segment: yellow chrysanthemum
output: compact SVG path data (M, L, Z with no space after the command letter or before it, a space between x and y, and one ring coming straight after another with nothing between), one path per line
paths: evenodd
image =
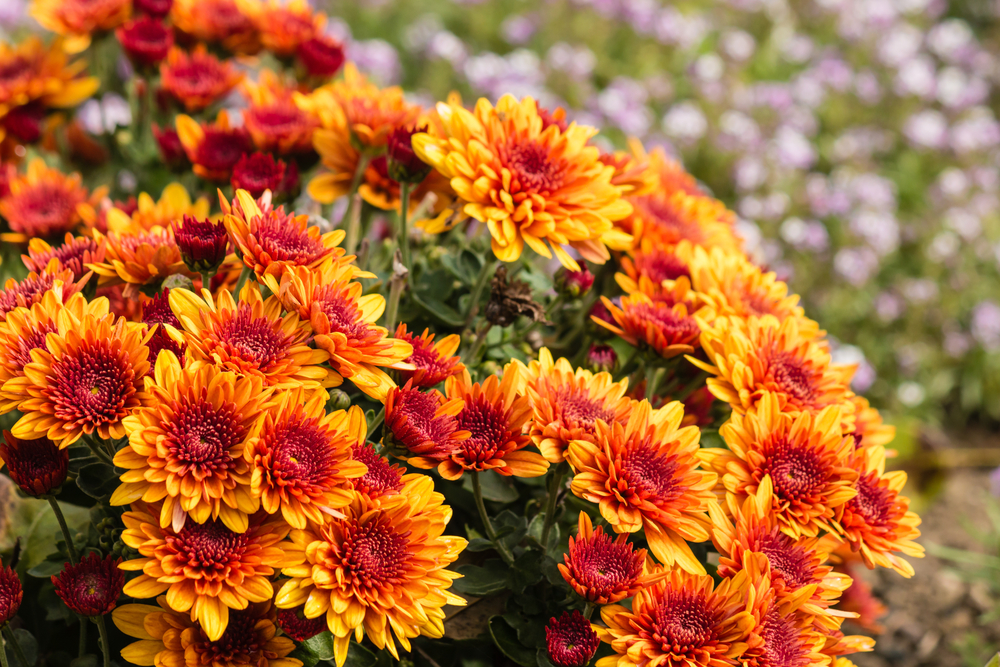
M132 9L131 0L33 0L29 12L44 28L65 38L65 50L70 53L80 53L90 46L92 35L97 32L110 31L126 21L130 17Z
M327 625L334 636L336 665L344 667L351 637L361 640L365 636L380 649L386 649L399 660L397 641L406 651L410 650L410 640L421 635L439 639L444 634L445 605L465 605L465 601L447 590L459 575L446 569L466 546L465 538L442 535L452 513L441 494L434 492L431 478L423 475L409 492L382 498L380 505L359 494L344 510L344 518L331 518L326 524L293 531L285 553L290 564L281 571L288 578L277 593L276 604L280 609L303 606L306 618L326 617Z
M309 520L318 525L324 524L326 514L341 516L336 510L349 504L354 498L349 486L351 480L364 476L368 470L365 465L352 459L352 448L364 444L368 428L360 406L326 413L327 391L310 392L297 389L280 393L275 399L273 407L264 417L257 434L246 444L245 456L251 467L251 493L261 501L262 509L271 515L279 513L292 528L305 529Z
M70 63L62 40L56 39L46 46L37 36L32 36L17 43L0 42L0 70L4 73L0 88L0 119L13 109L36 101L48 108L67 108L75 106L96 92L100 83L96 77L81 77L87 63L83 59ZM0 141L6 132L0 128Z
M456 103L439 103L437 109L445 135L415 134L412 143L417 156L450 180L452 188L464 205L464 213L487 225L491 235L494 254L504 262L518 259L525 244L546 258L554 252L564 266L579 271L579 264L567 253L566 246L573 248L586 260L601 264L610 258L608 248L623 250L631 245L631 237L615 228L613 223L629 215L633 207L622 198L622 188L611 184L616 169L601 162L599 149L587 144L598 130L573 123L564 132L554 123L545 128L535 101L531 97L520 100L506 94L495 106L481 98L472 113Z
M172 275L179 274L194 276L184 263L174 235L173 227L154 226L146 231L136 226L123 231L109 231L106 235L93 229L94 240L107 246L104 261L87 265L99 278L99 286L112 287L125 284L123 296L128 299L137 299L142 286L157 283Z
M155 227L168 228L173 222L182 220L186 214L201 220L209 218L210 204L208 198L203 196L193 202L187 190L182 184L174 182L165 186L157 202L146 192L140 193L136 200L136 208L130 215L116 207L108 209L105 215L108 230L121 233L140 231L149 231Z
M179 531L191 520L199 525L219 518L234 532L246 531L248 516L258 510L259 502L250 492L250 466L244 457L245 445L259 428L261 413L269 404L259 378L238 376L211 365L182 366L171 350L162 350L158 356L153 377L146 379L147 398L141 408L135 410L123 422L130 441L114 458L115 465L126 470L121 476L122 483L111 497L111 505L126 505L142 500L148 503L162 502L158 524Z
M202 290L201 297L186 289L172 289L168 300L183 329L188 358L217 366L241 375L258 377L266 387L311 389L340 385L340 378L321 365L331 357L325 350L308 347L313 335L313 329L294 312L282 316L282 305L276 295L263 300L258 284L248 280L236 301L228 290L221 290L214 298L208 290Z
M594 441L578 440L570 441L566 456L575 474L571 486L572 493L598 505L602 515L617 533L643 531L653 555L668 567L678 566L689 572L703 574L705 568L694 556L688 542L705 542L710 538L708 506L716 501L712 490L718 480L715 473L701 470L698 457L700 433L696 426L680 427L683 416L683 405L676 401L654 411L646 400L633 405L631 413L626 424L596 421Z
M532 409L532 417L529 426L529 436L549 463L559 463L565 460L565 451L572 440L594 441L595 423L599 419L608 424L617 423L626 424L631 411L632 401L625 395L628 388L628 378L615 383L610 373L594 373L582 368L574 369L565 357L555 361L548 348L541 348L538 357L526 366L515 361L523 386L520 391L528 396Z
M719 201L702 194L693 194L680 190L671 191L657 190L647 196L628 198L635 210L633 215L622 222L621 226L632 233L637 241L648 240L658 247L669 248L685 240L700 247L716 247L736 252L741 248L741 242L733 230L732 221L734 214Z

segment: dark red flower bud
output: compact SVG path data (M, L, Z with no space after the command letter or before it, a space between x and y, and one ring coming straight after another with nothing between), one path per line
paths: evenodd
M387 149L388 173L391 178L399 182L418 183L422 181L430 171L431 167L418 158L412 146L412 138L414 134L427 132L427 125L419 128L411 127L396 127L389 135L387 139Z
M278 623L284 633L294 641L305 641L324 631L327 627L325 614L313 619L306 618L303 612L304 605L291 609L282 609L278 611L277 616Z
M23 595L23 591L22 586L17 574L12 568L3 566L0 561L0 626L4 625L12 619L16 614L22 601Z
M618 356L615 350L610 345L598 344L592 344L588 352L586 362L589 369L594 372L614 372L618 364Z
M309 74L313 76L330 77L336 74L345 63L345 53L341 43L325 35L318 35L298 45L297 56Z
M596 633L592 628L590 622L577 610L570 612L564 612L560 618L551 618L545 629L547 647L549 658L554 664L560 667L585 667L598 648L600 641Z
M558 271L555 277L555 283L558 290L562 293L575 298L586 294L591 288L594 282L594 275L585 267L580 271L574 271L562 268Z
M59 574L51 577L58 596L75 613L89 617L103 616L111 612L115 607L124 587L124 572L118 568L123 559L111 556L101 557L95 552L91 552L76 565L67 563Z
M159 126L154 123L152 127L153 134L158 144L161 157L166 165L175 170L185 168L188 164L188 159L182 145L177 131L172 127L167 127L161 130Z
M45 117L45 108L41 103L33 102L26 105L16 107L10 110L2 120L3 127L18 140L26 144L36 143L42 136L42 123Z
M67 476L69 458L67 449L60 449L48 438L32 439L17 439L8 431L3 431L3 441L0 445L0 458L6 465L8 475L25 494L35 497L39 497L50 493L62 485Z
M133 0L133 7L136 13L140 14L144 14L152 17L161 19L167 16L170 12L173 4L173 0Z
M232 174L231 183L234 190L243 189L248 191L254 199L261 197L267 189L275 193L280 192L284 182L286 166L282 160L275 160L271 154L258 152L251 155L244 154L235 165Z
M137 67L148 67L156 64L164 60L173 44L173 33L160 19L145 16L128 22L115 31L118 39L129 58Z
M173 223L174 235L184 261L187 267L192 271L200 273L214 273L226 258L228 246L228 234L222 221L214 222L207 220L199 220L190 215L184 215L182 224Z
M593 305L589 313L590 319L596 318L617 327L616 322L607 307L599 299ZM602 326L592 322L592 328L596 337L603 339L610 337L610 332Z

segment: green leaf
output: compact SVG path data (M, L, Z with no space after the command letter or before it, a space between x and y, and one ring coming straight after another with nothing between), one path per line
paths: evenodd
M457 279L468 285L474 285L482 268L483 262L482 258L472 251L464 248L461 252L456 255L452 254L443 255L441 259L442 266Z
M483 495L485 499L493 502L508 503L515 501L520 496L511 479L497 474L484 474L480 476ZM469 489L471 492L471 477L469 483Z
M53 575L57 574L63 569L64 563L60 557L59 561L48 558L37 565L27 570L27 574L33 577L47 579Z
M517 633L500 615L489 618L489 630L495 644L506 657L523 667L532 667L537 664L536 657L536 651L523 646L517 638Z
M46 559L54 550L55 544L62 539L58 523L48 502L41 500L33 500L23 499L22 504L37 504L38 508L30 525L25 532L18 530L17 534L26 535L23 541L24 545L21 560L24 568L31 569ZM75 532L89 523L89 515L88 510L80 507L60 504L71 533Z
M94 462L82 467L76 480L77 487L88 495L96 499L100 499L111 495L117 487L119 483L118 477L112 467L102 462Z
M522 593L530 586L537 584L543 577L541 566L542 555L540 551L528 550L515 560L509 576L511 590L517 593Z
M378 656L374 653L358 643L352 641L350 645L345 664L345 667L373 667L378 661Z
M985 667L1000 667L1000 652L999 654L994 655L992 659L989 661Z
M412 297L430 316L451 327L460 327L464 325L464 317L456 310L439 299L431 296L425 293L423 294L413 291Z
M308 651L319 660L332 660L334 657L334 637L330 631L325 631L301 643L300 647Z
M555 667L548 657L548 652L546 648L541 648L537 650L536 658L538 667Z
M471 552L480 552L494 549L494 546L491 540L484 538L475 538L470 540L466 548L466 551Z
M98 667L100 663L100 660L96 654L87 654L71 660L69 667Z
M459 593L479 597L483 597L495 594L507 588L509 584L509 575L507 569L499 559L489 559L481 567L469 564L459 566L456 571L464 576L454 581L452 588Z
M24 657L27 662L27 667L31 667L37 663L38 657L38 644L34 636L27 629L19 628L13 631ZM10 665L21 665L8 640L7 645L7 654ZM6 635L3 639L7 640Z

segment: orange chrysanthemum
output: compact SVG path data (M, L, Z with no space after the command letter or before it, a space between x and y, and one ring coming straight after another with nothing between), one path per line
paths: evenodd
M253 148L249 134L244 127L232 127L226 110L221 110L214 124L200 124L192 118L184 114L179 114L175 120L178 136L195 173L207 180L229 182L233 169L243 155L252 152Z
M554 362L551 352L543 347L539 352L537 361L533 360L526 367L516 361L523 387L522 392L528 396L532 409L532 418L529 424L529 436L548 462L557 463L564 461L566 450L572 440L585 440L593 442L595 438L595 422L599 419L608 424L617 423L626 424L631 412L632 402L625 394L628 387L628 378L616 383L609 372L596 373L580 368L574 370L569 361L563 357Z
M4 395L19 394L25 397L17 408L24 414L11 430L15 437L25 439L48 437L64 449L86 434L96 433L101 439L122 438L127 433L122 421L146 399L142 381L149 368L147 341L150 334L144 325L129 323L112 315L87 314L79 320L74 319L71 310L63 308L57 316L57 331L46 335L46 349L35 348L30 362L23 367L23 375L4 383Z
M81 53L91 44L91 36L95 33L112 30L127 20L131 14L131 0L33 0L29 12L45 29L64 37L64 47L68 53Z
M831 363L828 346L812 332L802 330L800 318L790 318L780 321L771 314L759 318L719 317L710 325L704 322L700 342L710 363L687 357L694 364L715 376L707 379L707 385L717 398L730 404L735 412L742 413L752 409L765 393L773 393L778 399L781 409L792 413L805 410L818 411L828 406L842 404L848 412L852 404L845 401L852 395L848 385L854 371L854 365L835 365Z
M142 192L138 196L130 213L118 206L111 207L103 212L107 230L118 232L139 231L148 231L155 227L168 228L175 222L181 220L187 215L203 220L209 217L210 205L208 198L202 196L193 201L187 190L182 184L175 182L167 185L163 190L159 199L155 201L148 193ZM96 213L87 217L97 217Z
M621 224L624 228L631 231L640 240L647 239L656 246L665 247L675 246L683 240L695 245L711 248L717 247L739 253L741 242L733 230L731 218L735 216L720 202L702 194L690 194L680 190L669 192L658 190L646 196L628 198L634 208L633 216Z
M283 316L281 303L275 295L263 300L257 283L248 280L236 301L228 290L221 290L214 298L208 290L202 290L201 297L186 289L172 289L169 296L170 305L183 330L189 358L218 366L238 374L259 377L266 387L312 389L335 386L340 383L340 379L321 366L330 356L326 351L309 347L313 332L308 322L303 322L297 313L291 312Z
M270 578L284 563L284 553L279 543L288 535L288 526L261 513L256 515L243 531L234 531L218 520L186 524L180 531L161 527L156 517L157 510L140 504L122 516L125 527L121 541L139 552L140 557L121 563L121 570L142 572L126 584L124 594L137 599L152 598L164 594L170 609L179 613L190 612L190 621L197 622L210 641L218 641L225 633L230 622L230 610L245 610L252 603L269 602L275 593Z
M647 559L645 549L635 550L626 533L619 534L614 538L604 533L603 526L594 529L590 517L581 511L578 520L578 533L576 537L569 537L569 546L563 562L557 566L564 579L588 603L602 605L612 604L634 595L639 591L664 578L668 572L663 568L657 567Z
M67 233L62 244L53 246L41 238L34 238L29 241L27 255L22 255L21 259L29 271L40 272L47 269L56 272L67 270L71 271L75 280L83 278L88 272L87 264L103 262L106 251L106 245L88 237L75 237L71 234Z
M647 238L631 251L631 256L622 256L620 263L626 274L616 273L616 280L626 293L632 293L640 290L639 283L652 285L653 289L642 289L654 298L665 281L675 281L690 274L686 263L675 249L657 246Z
M580 271L580 265L567 253L566 246L573 247L584 259L601 265L610 257L608 249L626 249L633 239L614 227L614 222L627 217L633 208L622 197L622 188L611 184L616 169L601 162L599 149L587 143L598 130L573 123L564 132L554 123L545 128L533 98L518 99L506 94L495 107L481 98L472 113L457 103L439 103L437 109L444 135L414 134L412 147L419 157L448 179L468 215L487 225L491 235L493 253L504 262L518 259L525 244L546 258L554 253L567 268Z
M310 322L314 331L316 345L329 353L331 366L337 375L350 380L364 392L379 401L384 401L386 394L395 384L382 368L412 370L413 366L403 361L413 353L413 347L407 342L387 337L387 330L375 324L385 309L385 298L378 294L362 295L362 285L350 279L356 274L353 266L335 266L311 272L307 267L291 267L284 273L276 293L287 311L296 313Z
M909 499L901 494L908 478L904 471L885 472L885 450L881 447L865 447L851 456L851 463L859 476L854 486L857 492L837 513L845 538L853 551L858 552L867 566L873 569L876 565L893 569L906 577L914 576L913 566L898 554L919 558L924 556L924 548L914 541L919 535L920 516L909 510Z
M81 294L75 293L64 301L63 293L66 289L62 282L57 282L52 289L45 292L41 299L28 308L18 307L7 313L6 319L0 323L0 414L16 409L25 397L24 393L3 390L4 385L14 378L23 377L25 366L32 362L31 352L36 349L48 351L46 338L49 333L65 334L67 330L59 328L61 311L66 310L70 314L61 319L63 325L74 326L88 315L98 318L108 315L108 299L98 298L88 302ZM18 388L15 383L10 387Z
M393 453L402 458L407 458L411 466L428 469L435 467L457 451L462 441L470 437L471 433L460 428L456 416L463 410L464 402L459 398L448 399L436 390L421 391L410 379L402 388L396 387L389 390L385 403L385 432L383 436L383 443L393 448Z
M126 636L140 640L125 647L120 654L127 663L135 665L204 665L214 667L301 667L302 661L288 656L297 646L289 637L277 635L276 613L269 602L250 605L244 610L230 612L226 630L217 641L211 641L203 628L191 620L186 613L178 613L171 608L164 595L156 599L159 606L130 604L117 607L111 615L115 624Z
M357 493L364 496L370 501L376 504L381 504L383 498L387 500L409 489L420 479L427 476L417 473L405 474L405 470L399 465L390 463L389 459L383 456L379 456L371 443L359 443L352 447L352 457L355 461L363 464L367 467L367 471L363 476L349 480L352 487Z
M32 272L22 280L18 281L13 278L9 278L0 290L0 321L6 318L7 314L18 307L27 308L40 301L48 291L61 284L61 296L64 302L74 294L80 292L89 275L77 282L73 282L74 278L72 271L66 269L57 271L44 270L38 273Z
M251 20L242 13L234 0L174 0L170 16L175 28L192 37L194 41L210 43L220 43L226 51L244 54L256 53L259 49L259 38Z
M461 373L465 367L461 362L461 358L455 354L461 341L457 334L448 335L434 343L435 334L426 329L419 337L407 331L407 323L399 323L394 338L410 343L414 351L405 361L413 365L416 369L399 371L402 381L412 380L415 386L425 388L432 387L452 376Z
M728 422L721 427L720 432L729 449L704 449L702 455L707 464L720 475L720 494L724 494L729 513L735 517L748 496L756 496L766 502L765 510L773 514L782 531L793 538L818 536L820 530L841 533L837 518L843 505L854 496L858 474L849 467L848 459L854 450L854 438L842 436L840 407L831 405L817 414L804 412L794 416L780 410L780 397L771 393L764 393L755 410L743 415L734 412Z
M191 520L199 525L219 518L233 531L242 532L247 529L248 516L258 510L259 502L250 492L250 466L244 458L244 447L259 427L260 412L269 406L259 378L240 377L209 365L181 367L177 358L169 349L159 352L153 378L147 379L147 401L125 419L124 427L129 437L129 445L118 452L114 459L115 465L126 470L121 476L122 483L111 497L111 505L127 505L142 500L148 503L162 502L158 525L179 532Z
M174 274L194 275L185 266L175 239L173 228L155 226L146 231L136 227L125 231L110 231L105 235L94 229L93 234L98 243L107 244L104 262L88 265L99 277L99 286L108 287L125 284L124 296L129 299L138 298L140 286L157 283Z
M452 513L440 493L433 492L432 480L424 475L417 489L384 499L380 505L359 494L344 511L344 518L332 518L324 525L291 532L292 544L285 547L288 564L281 573L288 578L277 593L276 604L281 609L303 606L306 618L324 617L333 636L337 667L344 666L351 637L366 637L380 649L386 648L398 660L397 640L404 650L410 650L410 640L422 635L437 639L444 635L444 605L464 605L466 601L446 590L459 575L446 569L466 546L465 538L442 535Z
M222 98L236 87L243 78L243 74L229 61L221 61L207 51L206 47L201 43L190 54L176 47L172 47L166 58L160 65L161 83L163 90L181 104L189 112L201 111Z
M629 141L630 151L616 151L612 153L603 153L600 158L604 164L614 167L615 172L611 182L622 189L623 194L630 196L644 196L655 190L659 184L656 172L651 168L641 143L634 139Z
M272 151L283 154L311 151L313 131L319 126L318 118L296 105L293 99L294 88L286 86L276 74L269 70L263 70L258 82L245 82L242 87L244 93L249 99L250 105L243 113L244 124L259 151Z
M367 432L367 425L360 407L326 413L327 391L306 392L296 389L280 393L276 398L273 407L264 417L258 433L247 443L245 456L251 467L251 493L261 501L261 508L269 514L279 513L292 528L305 529L309 520L320 525L324 523L326 514L341 515L335 510L349 504L354 497L348 487L350 480L362 477L367 471L365 466L352 458L352 448L364 442Z
M532 442L524 430L532 414L528 397L518 393L518 373L513 364L508 364L504 371L502 380L495 375L491 375L482 383L473 384L467 369L460 375L449 377L445 382L447 398L460 400L464 406L456 416L457 427L471 435L459 442L457 448L437 465L438 472L445 478L451 480L459 479L465 470L476 471L494 470L503 476L536 477L544 475L550 465L540 454L523 450ZM414 465L429 467L432 462L414 459Z
M877 448L886 446L894 439L896 430L893 425L885 424L878 410L872 407L865 397L854 395L849 398L854 407L853 435L858 439L858 446L864 448ZM894 455L894 452L887 452L887 456Z
M601 608L601 617L608 628L594 626L602 640L610 645L615 653L597 661L597 667L636 667L654 664L663 667L729 667L747 648L755 622L753 615L744 609L744 598L750 585L745 572L724 580L716 588L711 576L692 574L679 569L669 572L663 580L639 591L633 600L631 610L617 604Z
M326 23L325 15L315 12L306 0L290 0L284 3L277 0L236 0L237 5L242 13L251 20L265 49L280 57L292 56L302 43L321 33Z
M690 573L705 573L704 567L694 556L687 542L703 542L709 540L707 508L716 501L712 491L717 479L716 473L700 470L698 456L700 433L697 427L679 427L684 416L682 405L675 401L654 412L646 400L633 405L627 424L596 422L594 441L576 440L570 442L566 456L575 474L571 486L572 493L588 501L599 504L601 514L617 533L644 531L650 549L656 558L668 567L679 566Z
M14 234L4 235L4 239L10 241L26 241L34 237L61 238L67 233L74 231L84 221L79 210L86 205L96 205L107 192L107 187L100 187L91 193L83 186L80 174L65 175L57 169L47 167L41 158L36 158L29 163L25 174L13 179L9 184L9 193L0 200L0 212Z
M699 195L703 193L694 177L689 174L678 161L668 155L662 147L657 147L647 153L639 141L631 140L629 146L637 160L646 162L656 181L658 190L668 194L679 191L692 195ZM732 221L734 217L726 216L726 221Z

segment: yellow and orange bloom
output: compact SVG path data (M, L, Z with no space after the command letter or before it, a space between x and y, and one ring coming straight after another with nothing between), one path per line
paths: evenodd
M629 198L634 208L634 214L622 223L622 227L630 231L639 240L649 239L655 246L670 248L685 240L697 246L725 249L738 253L742 244L732 228L733 213L720 202L704 195L692 194L679 190L669 193L659 190L649 195Z
M357 269L348 265L327 267L322 270L312 271L305 267L290 267L283 275L276 293L284 306L290 313L296 313L312 325L317 346L329 353L330 365L337 376L348 379L369 396L384 402L386 394L395 384L383 368L412 370L413 366L403 361L413 353L413 347L407 342L387 337L387 330L375 324L385 310L385 298L378 294L362 295L362 285L351 280Z
M38 272L46 270L57 272L64 270L71 271L75 280L79 280L88 273L87 264L100 263L105 259L106 245L88 237L75 237L71 234L67 233L62 244L53 246L41 238L34 238L29 241L27 255L22 255L21 259L29 271Z
M238 85L244 76L230 61L221 61L207 51L203 44L195 47L192 52L188 53L176 47L171 48L165 61L160 64L161 84L164 91L172 97L189 112L201 111L221 99Z
M7 314L18 307L28 308L41 300L48 291L61 284L61 290L60 295L64 302L74 294L80 292L89 275L75 283L72 271L64 269L56 271L43 270L37 273L31 272L23 279L18 281L13 278L8 279L0 290L0 321L6 318Z
M122 232L138 232L151 230L155 227L168 228L173 222L181 220L187 215L203 220L209 217L210 205L208 198L202 196L193 202L190 195L182 184L174 182L164 188L159 199L155 201L148 193L142 192L136 197L134 210L129 213L115 205L104 212L105 223L109 231ZM96 218L97 213L87 214L87 218Z
M854 365L836 365L831 362L828 346L812 332L803 330L799 318L789 318L779 321L773 314L757 318L719 317L710 325L704 322L700 342L710 363L687 357L692 363L715 376L706 381L715 398L729 403L735 412L743 413L753 408L765 393L774 394L782 410L792 413L803 411L818 411L830 405L842 405L848 415L853 404L846 401L853 395L848 386L854 371Z
M853 416L854 420L852 433L858 441L857 446L861 448L878 448L889 444L894 439L896 430L893 425L885 424L878 410L872 407L867 399L853 394L849 400L854 406ZM887 457L895 454L887 452Z
M628 386L627 378L615 383L610 373L593 373L583 368L573 369L568 360L564 358L554 361L551 352L545 347L539 351L538 360L533 360L526 366L516 363L523 385L522 392L528 396L533 411L529 427L530 437L545 459L551 463L560 463L565 460L565 452L571 440L595 441L595 421L599 419L607 423L627 423L632 407L632 401L625 396Z
M171 227L155 226L146 231L137 228L121 231L110 231L105 235L95 229L93 233L96 242L107 245L104 261L87 266L99 276L99 285L103 287L125 286L123 296L128 299L136 299L141 286L156 283L174 274L194 275L185 265Z
M456 417L463 410L464 402L459 398L448 399L436 390L421 391L410 379L403 387L395 387L389 390L385 403L385 430L382 441L399 457L407 457L410 464L416 467L429 469L437 466L457 451L462 441L470 437L471 433L460 428Z
M122 24L130 17L132 8L131 0L33 0L29 12L45 29L64 37L64 47L68 53L80 53L90 45L93 34L111 30Z
M651 240L646 239L630 251L630 256L622 256L620 263L626 274L616 274L616 280L626 293L632 293L640 290L640 283L652 285L652 287L641 289L654 298L665 281L675 281L682 277L689 275L689 269L681 254L673 249L655 245ZM679 248L688 245L685 241Z
M664 667L728 667L747 649L755 624L754 616L745 609L745 597L750 586L745 571L724 580L716 587L711 576L692 574L681 569L669 571L664 579L639 591L633 600L631 610L618 604L602 607L601 618L607 627L594 626L602 640L610 645L615 653L597 661L597 667L635 667L654 664Z
M296 105L293 98L294 88L286 86L276 74L269 70L263 70L258 82L244 82L242 89L251 104L243 113L244 124L258 150L275 152L281 155L311 151L313 131L319 126L319 119Z
M622 189L622 193L631 197L644 196L655 190L659 184L656 172L651 167L642 145L635 139L629 141L630 151L616 151L612 153L603 153L600 158L604 164L614 167L615 172L611 182Z
M471 113L456 102L436 106L444 134L440 136L424 133L413 136L413 147L419 158L445 176L462 203L465 214L487 225L492 238L492 250L499 259L509 262L518 259L525 245L546 258L555 254L566 268L580 270L579 263L568 254L567 247L575 250L586 260L601 264L611 257L607 248L623 250L631 245L632 239L613 225L629 215L633 208L622 196L622 188L611 184L616 169L600 161L600 150L587 144L598 130L573 123L563 133L555 123L544 128L535 100L527 97L521 101L507 94L494 106L482 98Z
M676 565L688 572L701 574L705 572L703 565L695 558L688 542L705 542L710 538L708 508L716 500L712 491L718 475L700 469L698 456L700 433L697 427L680 427L684 409L678 401L653 411L646 400L634 405L626 424L596 422L594 441L578 440L571 441L565 456L575 473L570 489L575 495L598 505L602 515L617 533L631 533L643 530L653 555L670 569Z
M412 480L419 479L420 474L405 474L405 470L399 465L390 463L387 457L378 455L371 443L359 443L352 448L352 457L355 461L365 465L368 470L363 476L349 480L351 486L356 492L376 504L381 504L383 499L388 500L398 495L407 487L413 484Z
M236 0L237 7L252 23L264 48L280 57L292 56L300 45L322 32L326 22L325 15L315 12L306 0L290 0L284 3L277 0Z
M29 163L26 173L9 182L9 193L0 200L0 213L6 220L13 234L4 235L4 241L26 241L34 237L60 238L78 228L84 222L80 212L84 206L97 204L107 191L106 187L97 188L92 194L83 186L80 174L65 175L57 169L47 167L41 158L36 158Z
M856 493L858 473L849 466L849 458L854 452L854 438L842 435L840 407L830 406L817 413L804 412L794 415L781 411L780 397L766 392L753 411L743 415L734 412L728 422L721 427L720 432L729 449L706 449L700 452L706 463L720 475L720 490L730 515L736 515L747 498L751 495L766 503L764 509L773 514L782 532L795 539L817 536L821 530L841 533L838 517L842 508Z
M364 443L367 432L365 417L360 407L326 413L327 392L320 390L311 392L296 389L279 393L272 407L264 417L257 434L247 443L245 456L251 467L251 493L261 501L262 510L270 514L280 514L292 528L305 529L309 521L319 525L324 523L326 515L341 515L336 510L349 504L355 495L350 491L350 481L363 476L367 471L366 466L352 458L352 448Z
M461 375L449 377L446 381L446 397L462 402L462 410L455 415L458 429L471 434L459 442L457 448L437 464L437 471L446 479L453 480L459 479L465 470L476 471L494 470L503 476L536 477L544 475L550 465L540 454L523 450L532 442L524 431L531 414L531 408L527 397L518 392L518 370L512 363L505 368L502 380L495 375L490 375L484 382L473 384L467 369ZM411 461L421 467L432 467L434 462L417 459Z
M175 28L201 42L212 43L219 43L228 51L243 54L256 53L260 48L258 35L251 20L242 13L234 0L173 0L170 17Z
M308 346L313 333L308 322L303 322L294 311L282 316L282 307L276 295L263 300L257 283L248 281L236 301L228 290L221 290L215 298L208 290L201 290L201 296L184 289L171 290L169 298L171 308L178 319L187 345L187 355L190 359L214 365L242 376L258 377L265 387L290 389L297 387L313 389L338 385L340 381L321 365L330 358L327 352Z
M191 621L187 613L178 613L170 607L164 595L155 600L159 605L130 604L117 607L112 614L115 625L127 636L138 640L125 647L120 654L127 663L146 666L195 664L216 667L301 667L302 661L287 656L296 649L296 644L288 636L277 636L276 614L270 602L252 604L243 610L230 612L226 632L216 641L212 641L198 623Z
M906 577L914 576L913 566L899 554L917 558L923 557L925 549L914 541L919 535L920 516L909 510L909 499L900 494L908 478L904 471L885 472L885 450L881 447L866 447L857 451L850 461L859 475L854 487L858 492L837 513L844 535L852 550L858 553L869 568L879 566L893 569Z
M121 476L122 483L111 497L111 504L120 506L137 502L160 503L159 526L179 532L189 523L202 524L219 519L234 532L243 533L247 528L248 516L257 511L260 502L250 492L251 473L249 464L244 458L244 447L259 427L261 413L268 405L260 380L254 377L240 377L209 365L182 367L172 351L164 350L159 353L153 377L146 380L146 401L124 420L124 428L130 438L128 446L118 451L114 459L115 465L126 470Z
M351 638L366 637L380 649L386 649L399 660L398 645L409 652L410 640L421 635L439 639L444 633L444 605L464 605L466 601L447 590L459 575L447 569L467 544L465 538L442 535L452 514L440 493L433 492L430 477L422 476L421 489L394 497L392 502L378 504L359 494L343 512L344 518L331 518L328 523L290 532L291 544L284 548L289 563L281 570L286 579L276 596L276 605L283 609L303 606L306 618L324 617L333 637L337 667L344 667Z
M416 369L399 371L401 379L405 381L412 380L415 386L423 388L432 387L452 376L459 374L465 369L460 357L455 355L460 343L460 337L456 334L447 335L434 343L435 334L426 329L419 337L407 331L407 323L399 323L394 338L410 343L414 351L405 361L413 365Z
M37 348L32 352L31 361L23 367L23 375L5 382L3 389L5 395L18 394L25 397L17 407L24 414L11 430L14 436L23 439L47 437L65 449L85 435L96 433L101 439L122 438L127 433L122 421L137 408L146 397L142 381L149 368L147 341L150 334L144 325L129 323L112 315L86 314L76 321L71 310L63 308L57 316L57 331L46 335L46 349Z
M249 134L245 128L231 126L227 110L221 110L214 124L200 124L192 118L184 114L179 114L175 121L178 136L195 173L206 180L228 182L235 166L243 155L252 152L253 148Z
M285 563L281 541L289 534L287 525L264 514L255 515L243 531L235 531L217 519L203 523L187 522L181 530L160 526L156 508L139 504L122 516L125 528L121 538L124 543L139 552L141 557L123 562L120 569L141 573L126 584L124 594L137 599L152 598L164 594L170 609L182 613L189 612L191 622L197 622L210 641L218 641L225 633L230 622L230 610L246 610L250 604L270 601L275 594L270 578Z

